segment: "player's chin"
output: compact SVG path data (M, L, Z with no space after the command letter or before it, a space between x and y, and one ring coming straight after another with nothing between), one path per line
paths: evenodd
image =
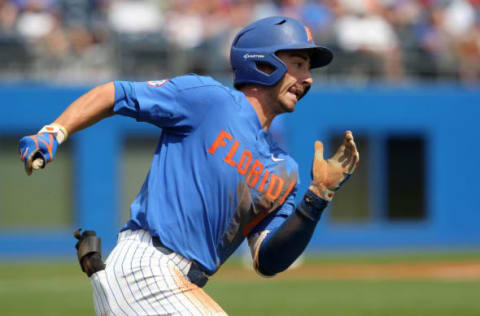
M296 95L288 92L279 97L278 100L280 112L278 113L289 113L294 111L298 100Z
M295 111L295 105L292 106L288 108L287 108L286 112L291 113Z
M294 100L293 98L291 99L284 100L283 105L283 107L284 111L289 113L294 111L296 107L297 102L298 102L296 98Z

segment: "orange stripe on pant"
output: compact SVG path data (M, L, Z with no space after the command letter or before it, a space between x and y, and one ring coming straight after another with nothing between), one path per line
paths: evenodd
M204 290L189 281L183 276L181 272L176 269L174 271L177 278L176 282L178 282L180 288L184 289L184 294L192 300L192 302L196 302L201 305L201 309L205 312L205 315L227 315L225 311L210 297L204 292Z

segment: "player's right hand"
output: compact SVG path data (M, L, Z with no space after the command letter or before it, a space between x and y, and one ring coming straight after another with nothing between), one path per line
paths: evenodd
M25 171L27 175L31 175L33 170L37 170L41 168L44 168L46 164L52 161L56 152L58 146L58 142L54 134L50 133L41 133L34 135L26 136L20 139L18 147L19 148L20 158L24 163L25 167Z

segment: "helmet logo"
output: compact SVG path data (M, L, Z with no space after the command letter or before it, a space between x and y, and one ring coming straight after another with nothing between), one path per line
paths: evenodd
M249 54L247 53L243 55L243 57L245 60L251 58L264 58L265 56L261 54Z
M305 26L305 29L307 34L307 38L308 42L313 42L312 35L311 31L309 27Z

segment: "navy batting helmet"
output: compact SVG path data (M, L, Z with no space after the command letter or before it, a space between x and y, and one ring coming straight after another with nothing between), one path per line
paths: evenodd
M333 58L331 51L325 47L317 46L313 41L310 29L300 22L292 18L278 16L265 18L252 23L241 30L236 36L232 44L230 57L234 75L234 84L237 88L239 85L249 83L258 84L266 86L273 86L284 76L287 71L287 65L277 57L275 53L282 50L291 50L306 49L311 50L311 68L323 67L330 63ZM267 64L273 67L274 71L269 74L262 71L257 68L257 63Z

